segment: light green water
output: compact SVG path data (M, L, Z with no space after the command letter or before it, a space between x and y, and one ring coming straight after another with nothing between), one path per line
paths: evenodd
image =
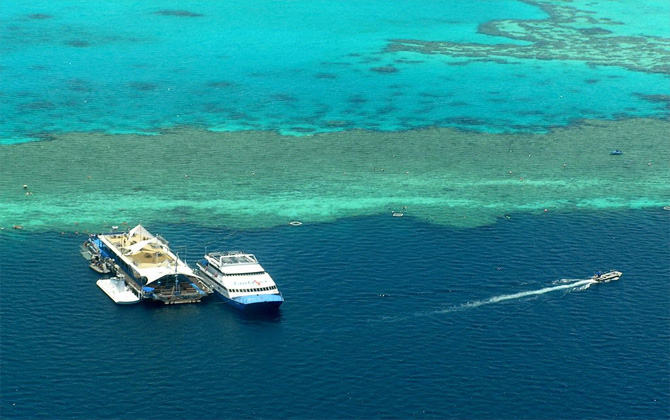
M170 130L158 136L114 135L74 133L55 137L52 141L0 146L0 180L1 226L6 230L17 224L28 230L96 231L112 225L142 223L187 222L207 226L254 228L282 225L294 220L310 223L364 215L389 214L396 211L435 223L456 226L476 226L491 223L504 214L578 211L582 209L620 209L669 206L670 200L670 121L641 119L612 122L586 122L546 134L493 134L461 132L448 129L433 129L396 133L359 131L300 137L283 136L269 132L229 132L217 133L190 128ZM613 148L625 151L621 157L608 155Z

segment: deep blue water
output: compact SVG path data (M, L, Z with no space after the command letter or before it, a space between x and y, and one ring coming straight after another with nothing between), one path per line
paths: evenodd
M77 252L83 236L5 231L1 235L1 348L0 415L3 419L220 418L548 418L667 418L670 414L670 288L670 211L651 210L563 215L516 216L487 227L464 229L434 226L408 218L369 217L322 224L249 231L214 230L185 225L147 226L152 232L162 234L193 263L204 249L242 249L256 254L278 284L287 301L276 316L248 317L213 299L200 304L171 307L144 305L116 306L95 285L96 276ZM556 286L561 279L583 279L596 270L614 268L624 271L622 281L493 302L490 298Z
M83 235L0 231L0 419L424 418L514 419L669 418L670 410L670 211L656 210L515 216L491 226L463 229L435 226L409 218L369 217L260 230L205 229L196 225L147 226L193 262L207 249L242 249L256 254L279 286L287 301L275 316L248 317L213 299L200 304L174 307L114 305L95 285L96 276L77 252ZM272 130L289 135L355 129L398 131L422 127L453 127L493 132L542 131L582 119L667 118L668 75L638 72L617 66L591 66L588 61L509 59L505 63L385 50L392 39L405 38L491 45L526 42L478 33L479 24L503 19L546 20L545 11L526 2L489 0L397 1L298 1L228 2L194 1L111 2L3 0L0 10L0 144L40 140L62 132L158 133L161 128L189 125L217 131ZM669 36L667 1L630 2L576 1L568 4L590 10L614 36ZM570 285L609 267L624 271L622 281L585 288ZM377 71L391 65L395 73Z

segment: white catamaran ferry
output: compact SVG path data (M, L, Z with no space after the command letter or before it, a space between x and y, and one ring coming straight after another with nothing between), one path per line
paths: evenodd
M227 252L213 252L205 255L203 260L197 263L198 271L210 288L221 298L226 302L240 309L276 309L282 304L284 300L275 283L271 277L258 262L254 255L238 251L231 251Z
M84 247L89 250L97 251L99 258L108 259L112 266L112 270L116 276L124 278L127 285L139 299L150 299L168 304L187 303L199 302L202 298L211 293L210 289L203 281L188 265L181 260L169 249L167 241L160 236L155 236L150 233L141 225L137 226L127 232L114 232L107 234L92 235L88 240L92 245Z

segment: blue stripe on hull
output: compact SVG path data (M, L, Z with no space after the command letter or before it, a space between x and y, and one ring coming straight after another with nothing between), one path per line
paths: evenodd
M283 296L274 294L270 295L264 295L244 296L240 298L244 300L231 299L214 289L214 293L225 302L237 308L238 309L247 311L252 310L274 309L278 309L283 302Z

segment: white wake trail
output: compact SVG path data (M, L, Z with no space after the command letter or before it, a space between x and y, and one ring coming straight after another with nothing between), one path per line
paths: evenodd
M579 291L587 289L592 284L596 282L591 279L584 279L565 284L534 290L510 294L496 296L488 299L466 303L461 305L434 312L434 314L446 313L479 307L479 306L497 303L505 301L524 298L525 297L539 295L556 291L568 289L579 290Z

